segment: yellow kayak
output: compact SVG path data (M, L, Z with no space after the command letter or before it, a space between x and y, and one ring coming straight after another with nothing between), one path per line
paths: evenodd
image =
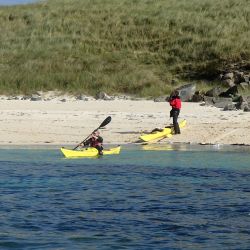
M162 131L158 131L147 134L142 134L139 138L144 141L146 142L158 139L161 139L163 137L171 137L171 136L173 132L173 128L165 127L167 128L162 129ZM186 120L183 120L179 123L179 127L182 128L186 126Z
M99 154L97 149L92 147L86 148L80 149L82 150L77 150L67 149L62 147L61 150L61 151L66 158L70 158L87 157L97 157ZM103 150L103 155L119 154L120 152L121 147L119 146L117 147Z

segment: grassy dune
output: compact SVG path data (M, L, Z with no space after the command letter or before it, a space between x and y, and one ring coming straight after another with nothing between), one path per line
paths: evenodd
M194 82L213 79L223 69L232 63L250 63L250 0L177 0L49 0L36 4L22 6L0 7L0 93L10 94L19 93L30 93L36 90L62 90L66 92L92 94L102 90L110 94L119 93L135 94L141 96L155 96L167 93L175 86L184 81Z

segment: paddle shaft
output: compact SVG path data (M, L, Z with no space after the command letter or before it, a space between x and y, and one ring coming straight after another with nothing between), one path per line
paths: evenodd
M76 146L73 150L77 149L80 145L84 143L91 135L92 134L98 130L99 129L105 126L109 123L110 123L111 119L111 118L109 115L101 124L98 128L97 128L81 142Z
M89 137L87 137L74 148L72 149L75 150L76 149L88 139L91 135L92 134L100 128L98 128L96 129L89 135L87 136Z

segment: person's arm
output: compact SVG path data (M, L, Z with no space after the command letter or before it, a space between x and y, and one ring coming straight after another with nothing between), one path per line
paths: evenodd
M91 138L90 138L84 142L83 145L85 146L89 146L91 142Z
M175 107L175 99L171 99L169 103L171 104L169 105L173 107L174 105Z

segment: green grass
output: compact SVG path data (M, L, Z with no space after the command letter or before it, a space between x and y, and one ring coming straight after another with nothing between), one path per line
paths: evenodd
M0 93L4 94L23 93L31 93L36 90L60 90L71 93L82 93L94 95L99 91L105 91L110 94L126 93L141 96L155 96L165 94L182 82L192 82L215 79L218 73L232 63L238 63L250 64L250 0L188 0L59 0L50 0L42 3L23 6L0 7Z

